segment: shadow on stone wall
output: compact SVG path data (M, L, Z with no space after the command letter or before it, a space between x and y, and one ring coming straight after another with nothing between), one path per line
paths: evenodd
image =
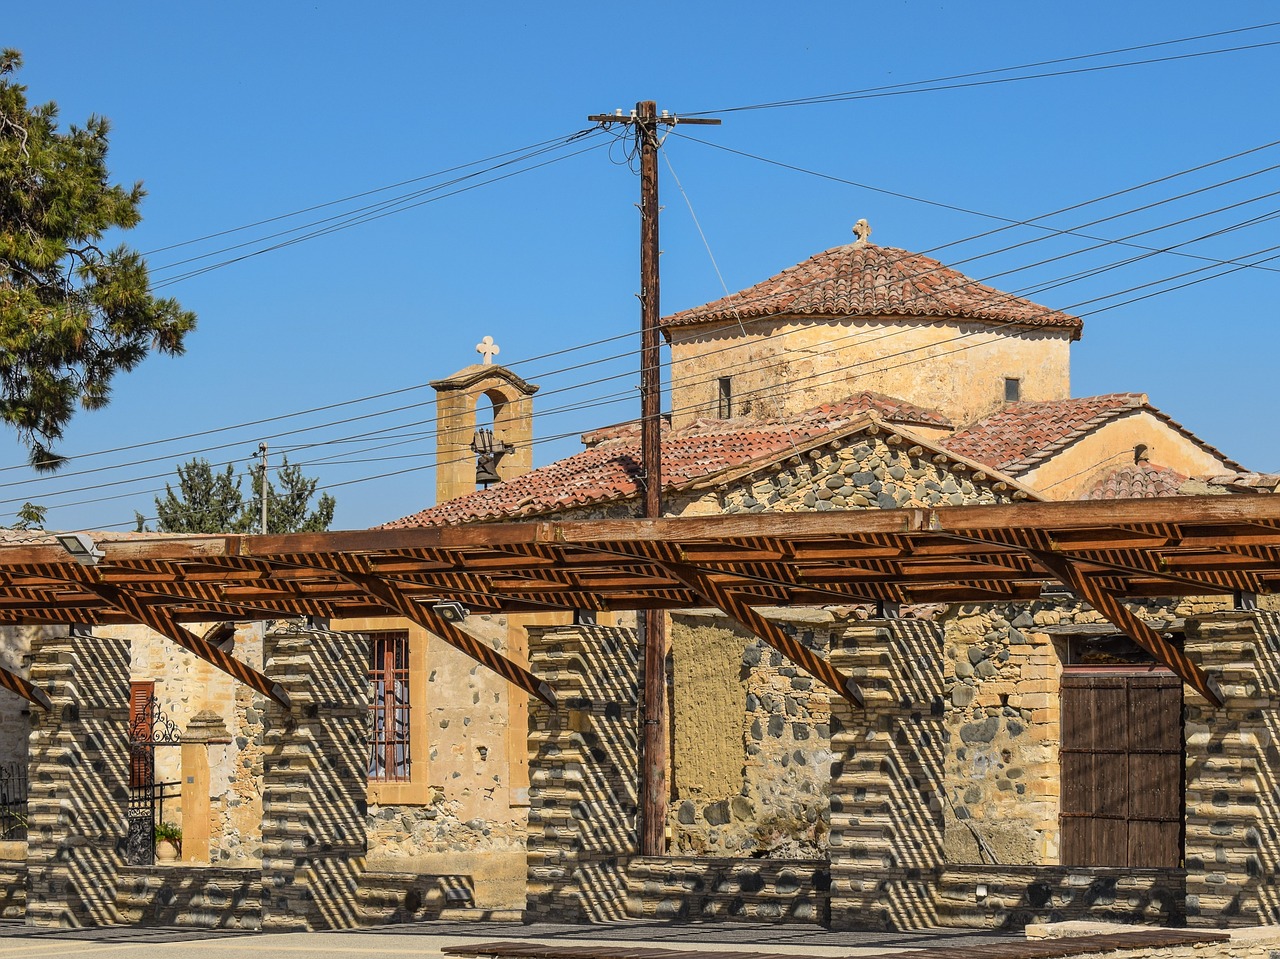
M287 711L272 701L266 706L264 740L262 926L268 930L352 928L362 924L357 895L365 865L366 843L368 686L366 641L357 633L299 630L269 632L263 644L266 673L287 689L294 705Z
M186 867L142 867L125 865L119 874L117 906L122 922L143 926L178 926L202 928L257 930L261 924L261 907L260 871L256 869L228 869L204 866Z
M53 702L53 710L32 712L28 810L27 919L36 926L94 926L118 923L115 885L125 841L128 792L128 710L129 664L127 643L95 636L45 637L33 649L32 681L46 690Z
M1185 873L1180 870L1101 868L1079 868L1052 866L950 865L942 871L938 893L938 913L942 924L961 927L1020 929L1031 923L1071 921L1076 920L1167 926L1185 926Z
M531 919L579 922L598 922L625 919L626 887L624 864L635 851L637 798L637 667L640 646L634 629L585 627L529 629L531 669L553 687L560 705L554 710L537 701L530 702L530 795L526 916Z
M937 925L936 894L937 871L942 860L942 630L936 624L912 620L889 620L849 626L834 644L832 663L862 683L866 705L860 710L841 700L833 700L831 807L831 923L834 928L909 929Z
M1214 707L1188 689L1186 695L1186 820L1187 918L1190 925L1242 925L1280 922L1280 721L1280 617L1272 611L1222 612L1186 620L1186 649L1218 683L1224 699L1223 707Z

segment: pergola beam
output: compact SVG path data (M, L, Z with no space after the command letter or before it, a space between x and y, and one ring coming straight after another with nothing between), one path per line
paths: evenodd
M52 702L44 690L8 669L0 668L0 686L43 708L47 711L52 709Z
M662 562L654 560L655 564L700 596L709 605L714 606L854 705L860 708L865 707L865 697L854 679L841 673L828 661L820 658L811 650L790 636L780 627L760 614L757 610L717 584L707 572L689 564Z
M376 598L388 608L438 636L447 643L488 668L509 682L535 696L553 708L557 705L556 698L550 686L523 667L466 633L431 609L413 600L393 584L374 575L349 569L334 571Z
M1224 705L1221 695L1201 668L1180 649L1133 614L1114 596L1093 582L1079 570L1075 563L1057 554L1038 551L1028 551L1050 572L1079 597L1089 603L1096 610L1216 707Z
M236 659L179 624L166 609L141 602L138 597L116 586L77 580L76 585L99 596L107 604L126 613L133 619L174 642L182 648L278 703L287 710L291 707L291 700L286 690L278 683L244 663Z

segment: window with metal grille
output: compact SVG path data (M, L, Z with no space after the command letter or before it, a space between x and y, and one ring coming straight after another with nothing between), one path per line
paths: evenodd
M369 781L408 781L410 777L410 679L408 634L403 632L378 632L369 634L370 649L369 670L371 701L371 725L369 741L368 777Z

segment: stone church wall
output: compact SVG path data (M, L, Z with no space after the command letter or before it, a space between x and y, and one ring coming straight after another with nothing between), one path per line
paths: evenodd
M827 788L831 758L829 691L760 640L712 614L676 613L671 622L675 797L668 818L675 855L788 858L824 858L829 824ZM815 611L785 611L784 627L824 657L834 626L831 615Z

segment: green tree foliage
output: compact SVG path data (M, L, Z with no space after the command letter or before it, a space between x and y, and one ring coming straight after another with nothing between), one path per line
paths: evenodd
M318 483L317 479L305 477L298 465L288 465L286 456L276 474L276 482L267 481L268 533L317 532L328 530L332 523L337 501L328 493L321 494L313 511L310 504ZM262 501L261 464L256 464L252 471L252 497L246 509L247 531L256 532L260 530Z
M16 520L12 528L20 530L43 530L48 508L43 506L26 501L17 513Z
M0 419L14 429L29 449L30 463L38 470L54 470L65 461L53 449L78 406L90 411L108 404L114 374L133 369L153 351L173 355L182 354L184 339L197 320L174 300L152 296L145 260L127 246L103 249L103 236L112 229L128 229L140 222L139 206L145 194L140 182L127 189L109 182L107 163L109 123L102 117L91 116L83 127L72 126L65 134L57 129L57 105L28 106L25 87L12 80L23 62L18 51L0 51Z
M261 464L257 463L242 477L236 476L230 463L219 473L204 459L194 459L177 468L178 490L167 484L164 496L155 498L157 531L183 533L256 533L260 531L261 507ZM310 505L319 481L304 476L299 466L289 464L285 458L273 481L268 478L268 533L323 532L331 526L337 501L329 494L321 494L314 508ZM241 489L245 480L250 484L251 495L247 501ZM146 529L143 515L136 514L138 531Z
M228 464L224 472L215 472L207 460L193 459L183 466L177 466L178 489L176 493L167 482L164 497L156 497L155 504L158 530L164 532L205 533L239 532L244 510L244 503L241 491L241 479L235 476L233 466ZM137 513L138 529L143 530L143 517Z

